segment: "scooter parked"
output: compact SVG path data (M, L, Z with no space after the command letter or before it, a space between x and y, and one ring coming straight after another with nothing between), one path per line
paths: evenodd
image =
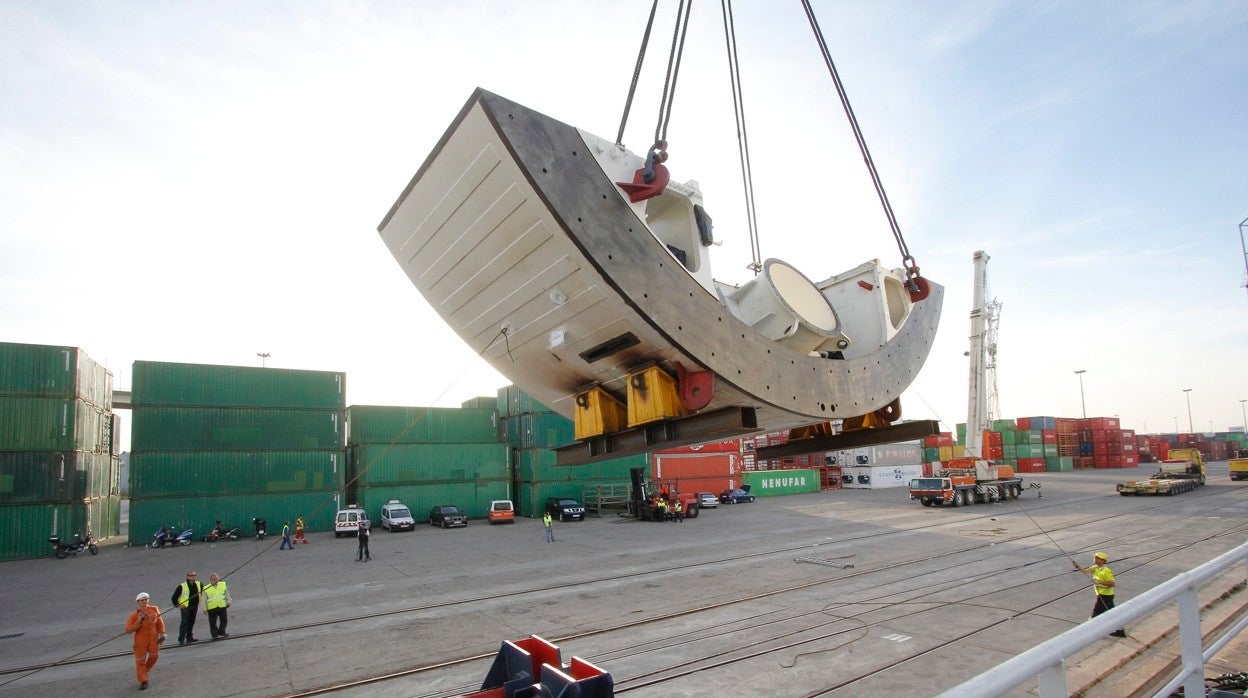
M225 540L236 541L240 539L239 528L235 527L227 529L219 524L209 533L200 539L204 542L215 542L219 540Z
M176 536L174 536L171 530L165 527L163 527L155 533L151 547L156 548L160 548L166 545L190 545L193 538L193 529L186 529Z
M98 549L89 532L84 539L80 534L75 534L72 541L68 543L62 543L59 536L52 536L47 539L53 546L53 553L57 559L64 559L70 556L75 556L84 550L89 551L93 556L98 554Z
M253 518L253 525L255 528L257 540L263 540L267 534L267 520L262 518Z

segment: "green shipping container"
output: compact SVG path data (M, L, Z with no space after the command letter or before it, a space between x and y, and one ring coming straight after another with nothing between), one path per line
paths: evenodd
M796 469L792 470L750 471L741 473L743 485L751 485L750 492L753 496L761 497L816 492L820 491L821 485L821 475L819 471L806 469Z
M550 408L542 404L517 386L509 385L498 390L496 410L503 416L511 416L530 413L545 412L554 412Z
M503 418L501 430L504 441L513 448L554 448L575 442L575 429L573 421L555 413L529 413Z
M1014 446L1017 442L1016 431L1011 429L1011 430L1000 431L1002 438L1002 446Z
M111 409L112 374L79 349L70 347L11 343L0 343L0 395L77 398L103 410Z
M0 396L0 451L70 451L113 452L113 415L82 400L63 398L8 396Z
M550 497L571 498L576 500L583 505L585 483L564 481L565 482L523 482L519 484L514 501L518 515L535 519L540 519L544 513L546 499ZM556 521L556 525L579 525L576 523L560 524Z
M609 460L574 466L555 466L557 456L555 452L546 448L513 449L516 478L519 482L540 483L558 483L577 482L582 483L594 481L609 482L630 482L630 469L638 467L646 468L648 474L651 466L649 454L640 454Z
M1042 444L1044 457L1046 458L1055 457L1059 456L1058 448L1058 444Z
M429 513L433 506L452 505L459 507L474 521L469 525L484 524L490 501L498 499L509 499L510 482L504 480L429 484L384 485L360 487L356 499L374 521L374 535L385 530L377 528L381 506L392 499L397 499L408 506L417 522L428 522Z
M230 366L137 361L133 363L132 385L132 403L137 406L233 407L340 410L345 408L345 373L335 372Z
M922 457L924 462L936 462L940 461L939 451L939 447L924 447L922 450Z
M0 504L67 502L112 495L118 492L118 458L107 453L65 452L0 452Z
M482 480L511 479L506 445L498 443L486 444L376 444L354 445L349 448L349 478L361 487L387 483L399 484L460 482Z
M1031 430L1021 430L1017 432L1016 439L1016 443L1043 444L1043 431L1038 429L1033 429ZM1026 434L1025 442L1022 434Z
M71 541L75 534L90 533L97 541L116 535L119 527L119 496L72 503L0 505L0 531L5 532L0 538L0 560L7 560L49 556L53 553L48 538L55 535L66 541Z
M1043 444L1029 444L1016 444L1015 449L1015 458L1044 458L1044 448Z
M500 442L498 416L493 409L481 409L354 405L347 409L349 432L348 443L355 444L428 443L495 443Z
M1017 426L1015 420L1011 419L1004 419L1002 420L995 420L991 422L991 430L1003 432L1016 430Z
M332 410L302 410L222 408L135 407L133 411L131 451L176 451L277 450L334 450L342 448L342 413Z
M1018 458L1004 458L1003 461L1008 465L1014 468L1017 473L1018 466Z
M135 452L130 455L129 484L131 495L138 498L276 492L341 489L345 480L345 452L338 450L318 451L253 451Z
M967 433L967 423L959 423L955 425L955 430L956 436L960 439L964 439Z
M254 534L252 519L256 517L267 519L269 535L279 534L285 520L293 523L297 516L302 515L308 531L331 531L334 516L339 506L339 496L334 490L280 493L253 493L183 497L131 498L129 514L129 541L131 545L149 545L155 532L162 526L167 526L177 533L187 528L193 528L196 539L210 531L216 520L221 520L226 527L238 526L244 536Z
M467 409L482 409L497 410L497 397L491 396L483 396L471 398L461 403L461 407Z
M1064 472L1073 471L1073 457L1045 457L1045 468L1046 472Z

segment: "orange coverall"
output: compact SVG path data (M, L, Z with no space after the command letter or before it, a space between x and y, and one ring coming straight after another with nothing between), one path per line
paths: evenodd
M141 683L148 682L149 672L157 662L159 654L159 636L165 633L164 621L157 607L149 603L142 611L137 609L128 616L126 623L125 632L134 634L134 642L133 646L137 679ZM141 612L146 614L146 617L140 616Z

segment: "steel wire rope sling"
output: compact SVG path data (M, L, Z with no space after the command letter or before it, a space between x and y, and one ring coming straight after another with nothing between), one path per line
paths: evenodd
M728 57L730 80L737 131L738 147L752 259L749 267L757 276L762 270L761 252L759 243L756 208L752 178L752 170L746 121L743 90L741 86L739 64L735 30L735 22L732 10L731 0L721 0L721 9L724 20L725 41Z
M653 144L648 150L642 175L645 185L653 185L659 188L666 185L666 169L660 166L668 159L666 136L680 68L692 4L692 0L680 0L675 23ZM634 70L620 126L615 144L622 146L623 135L638 82L654 21L658 0L654 0L648 20Z
M899 248L906 277L906 286L913 301L918 301L926 297L930 292L930 286L921 276L916 261L909 251L862 133L848 98L809 0L802 0L802 4L826 65L835 85L840 100L856 139L888 221Z

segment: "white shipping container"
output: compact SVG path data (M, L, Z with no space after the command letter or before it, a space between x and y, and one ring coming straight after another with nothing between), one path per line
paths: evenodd
M870 466L857 469L867 471L866 476L869 482L867 486L873 489L896 487L907 487L912 479L923 477L923 466L919 464L908 464L906 465L884 466ZM855 480L861 480L861 476L856 476Z

